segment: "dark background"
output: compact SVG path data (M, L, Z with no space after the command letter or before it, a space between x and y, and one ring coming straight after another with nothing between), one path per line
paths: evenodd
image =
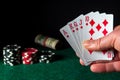
M59 39L64 43L65 43L64 46L68 46L68 44L59 31L59 29L65 25L68 22L74 19L81 14L85 14L90 12L93 11L100 11L98 12L102 13L104 12L109 14L109 13L114 15L114 26L120 24L120 10L118 2L115 0L83 0L76 1L66 0L63 1L59 0L60 1L56 0L56 1L51 0L49 1L42 1L37 4L37 2L29 5L27 7L32 10L31 11L24 15L24 11L28 10L27 9L26 7L22 12L20 11L22 14L23 15L19 14L18 15L19 11L16 15L16 10L18 9L12 10L15 12L13 12L10 10L8 11L6 15L4 15L2 19L2 23L0 35L1 36L0 41L1 46L3 46L7 44L17 43L23 46L33 46L34 44L34 39L36 35L40 33L41 34ZM30 12L32 15L31 17L31 14L29 15ZM29 7L30 5L33 7Z

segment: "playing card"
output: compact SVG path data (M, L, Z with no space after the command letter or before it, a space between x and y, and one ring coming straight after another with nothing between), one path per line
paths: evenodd
M112 59L114 56L114 54L112 50L95 51L91 51L86 49L82 46L82 42L85 40L94 40L107 35L111 32L112 32L113 28L113 14L99 13L99 11L95 11L97 12L91 12L84 15L82 14L73 20L69 22L63 27L60 30L60 31L65 38L73 49L77 55L78 56L81 58L86 66L90 64L94 61L101 60L112 60Z
M105 36L110 33L113 29L113 15L109 15L109 17L107 14L107 16L104 14L101 15L97 13L97 14L95 13L91 15L88 14L88 15L85 15L85 19L86 17L86 16L90 19L87 20L87 23L85 20L85 25L87 26L84 26L88 28L84 29L84 32L83 33L87 36L83 37L85 39L83 40L88 40L97 39L101 37ZM111 60L113 56L113 51L104 51L106 50L102 51L91 51L84 49L84 57L86 58L87 62L99 60Z
M69 27L67 26L69 25L66 25L60 29L60 31L64 37L73 49L77 54L77 57L78 55L80 58L80 54L79 56L80 52L79 48L71 32L70 31Z
M85 63L85 58L84 60L82 49L83 51L81 43L82 35L81 29L82 27L82 18L85 16L81 15L80 16L71 21L67 24L70 30L70 33L72 33L75 40L76 40L76 44L78 47L80 53L78 55L82 57L80 57Z
M90 20L93 20L91 19L97 16L98 16L99 12L97 11L95 12L91 12L85 15L84 14L83 22L82 35L83 35L82 39L82 43L84 40L90 40L91 38L91 36L89 32L90 28L91 28L89 24ZM83 50L83 56L86 61L83 63L86 65L90 65L88 64L92 63L92 61L90 62L89 60L93 59L94 54L92 57L91 51L86 50L83 46L82 50L83 48L82 52Z

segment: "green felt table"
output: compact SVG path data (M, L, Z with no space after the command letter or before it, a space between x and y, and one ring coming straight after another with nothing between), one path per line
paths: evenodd
M74 52L71 48L66 48L68 49L60 50L56 50L56 55L60 56L58 57L60 58L55 61L51 63L46 64L44 63L38 63L30 65L26 65L22 64L14 66L7 66L3 64L3 61L0 61L0 80L119 80L120 73L119 72L105 73L93 73L89 70L89 66L82 66L79 64L79 60L76 56Z

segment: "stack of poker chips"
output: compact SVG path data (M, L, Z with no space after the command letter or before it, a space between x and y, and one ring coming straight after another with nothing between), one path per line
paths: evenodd
M12 45L8 45L4 47L3 48L3 60L5 65L8 65L13 66L19 64L21 64L21 56L20 52L21 46L16 45L18 44L14 44Z
M50 50L45 50L39 51L35 48L26 48L22 53L22 60L23 64L28 64L41 63L47 63L52 62L53 58L55 54L55 53Z
M35 48L27 48L23 51L22 52L22 60L23 64L33 64L34 60L32 60L38 56L34 57L36 54L38 50Z
M16 44L12 45L8 45L4 47L3 48L3 60L5 65L8 65L13 66L19 64L26 64L27 65L37 63L47 63L52 62L52 61L54 57L55 53L50 50L43 50L39 51L38 49L34 48L26 48L22 49L21 46L19 46Z
M40 55L39 62L42 63L48 63L52 61L55 54L55 53L49 50L43 51L45 50L42 50Z

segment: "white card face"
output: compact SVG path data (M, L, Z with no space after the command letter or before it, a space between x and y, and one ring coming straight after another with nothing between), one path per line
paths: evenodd
M83 32L84 38L83 36L83 41L86 40L90 39L92 34L92 30L91 33L89 32L91 28L91 27L95 22L94 23L93 18L99 15L99 13L97 12L93 13L95 12L91 12L91 13L85 15L84 18ZM92 22L91 23L91 24L88 23ZM97 22L97 17L96 20Z
M99 12L92 12L90 13L89 13L85 15L83 21L84 19L83 30L83 41L82 42L85 40L90 40L92 38L90 33L90 29L92 31L91 25L92 25L96 22L93 22L93 18L99 15ZM94 59L90 57L93 57L95 55L91 54L91 51L89 51L84 48L83 49L83 53L85 54L83 54L86 61L86 65L88 61L89 62L88 60ZM90 22L91 20L91 24L89 24Z
M112 14L106 15L107 14L104 14L100 15L100 16L98 20L97 19L98 23L97 21L96 25L93 26L95 34L92 35L93 39L97 39L101 37L105 36L111 32L113 31L113 15ZM97 34L99 35L96 35Z
M85 63L86 61L84 58L83 51L82 42L81 44L83 35L82 33L83 25L83 21L84 15L83 14L81 15L74 20L74 24L77 23L77 28L75 24L74 26L76 27L76 35L79 48L80 46L81 54L79 55L82 55L82 58Z
M79 45L79 40L78 42L79 38L77 35L78 31L78 27L79 27L76 19L68 23L68 27L69 27L71 33L72 33L75 40L76 44L78 47L80 51L80 53L82 53L80 49L81 49Z
M106 32L111 32L112 29L111 28L114 26L110 24L109 27L110 29L106 30L105 28L101 26L101 19L102 21L106 18L107 21L107 17L105 17L104 13L102 18L101 15L97 14L94 14L94 17L92 17L91 14L89 20L90 20L88 24L87 29L84 29L87 31L85 33L83 32L85 34L85 37L84 39L90 40L93 39L97 39L106 35L108 33ZM104 60L111 60L112 58L113 52L111 51L104 51L106 50L102 51L97 52L99 51L89 51L85 49L84 51L84 55L88 63L89 61ZM102 31L102 33L100 33L100 28ZM114 18L110 18L111 20ZM86 35L90 35L88 36L86 36Z
M80 57L79 53L80 55L80 52L78 46L75 44L77 44L71 32L70 31L69 27L68 26L67 24L65 27L64 25L64 27L60 29L60 31L64 37L73 49L73 50L78 54L76 55Z
M81 58L86 66L90 64L94 61L101 60L112 60L112 59L114 56L114 54L112 50L95 51L86 50L82 45L82 42L85 40L94 40L107 35L111 32L113 31L113 14L99 13L99 11L95 11L97 12L91 12L87 14L84 15L82 14L73 20L69 22L68 23L67 25L60 29L60 31L65 38L73 49L77 55L78 56Z
M99 15L102 17L99 17L99 20L96 27L95 25L94 28L95 34L93 34L92 38L95 39L97 39L101 37L105 36L111 32L112 32L113 28L113 15ZM106 60L104 59L108 60L112 60L112 59L114 56L114 52L111 50L107 51L109 50L105 50L100 52L101 55L98 54L100 53L96 52L91 53L95 55L94 56L98 57L97 56L100 58L95 58L89 61L91 61L95 60L93 61L98 60ZM101 56L101 59L100 57Z
M82 35L81 29L82 25L82 21L83 15L81 15L75 19L67 24L69 28L71 33L72 33L74 38L76 42L77 47L78 46L80 54L79 55L82 60L85 61L84 57L83 56L82 47L81 43Z

